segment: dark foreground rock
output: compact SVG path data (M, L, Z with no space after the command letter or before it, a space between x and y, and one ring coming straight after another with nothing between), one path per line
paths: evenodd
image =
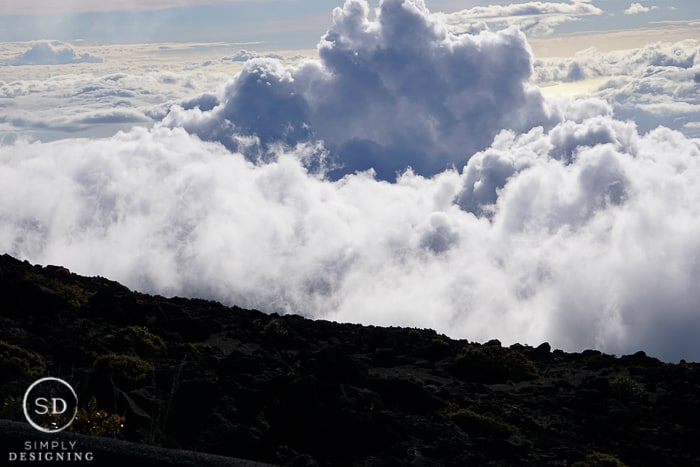
M70 429L88 435L96 450L122 445L114 438L129 442L114 465L194 465L191 451L220 456L208 458L212 462L244 462L237 459L292 466L337 465L343 466L590 465L669 466L700 465L700 372L696 363L666 364L641 352L619 358L592 350L574 354L551 349L548 345L502 347L498 340L480 344L450 338L425 329L385 328L307 320L298 316L276 316L205 301L142 295L106 279L80 277L62 268L33 266L4 255L0 261L0 418L23 422L21 403L23 392L38 377L52 375L69 381L79 395L81 411ZM39 433L24 424L0 423L0 457L2 466L18 441L38 438ZM145 452L155 456L161 464L144 460ZM25 432L17 436L17 426L25 426Z

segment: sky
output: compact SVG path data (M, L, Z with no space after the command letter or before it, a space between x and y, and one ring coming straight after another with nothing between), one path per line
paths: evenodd
M700 130L700 8L692 1L577 0L542 2L397 1L179 1L103 2L38 0L0 4L0 251L35 263L63 265L80 274L106 276L142 292L213 299L232 305L339 321L432 328L455 338L536 345L546 341L569 352L593 348L620 355L642 350L667 361L700 360Z
M28 1L6 0L0 7L0 41L22 41L44 39L67 41L83 40L93 43L193 42L238 42L261 41L268 48L313 48L327 27L330 10L343 5L343 0L180 0L112 1L73 0L69 1L37 0ZM470 16L494 25L517 21L526 29L536 23L540 34L553 24L558 32L579 32L595 30L617 30L621 28L664 27L659 21L684 21L698 18L698 5L691 0L659 1L654 5L648 1L632 2L621 0L530 2L455 0L433 0L428 5L433 12L462 13L461 19ZM526 6L508 9L510 4Z

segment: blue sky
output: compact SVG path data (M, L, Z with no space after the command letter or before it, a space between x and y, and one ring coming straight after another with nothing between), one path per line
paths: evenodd
M266 48L313 48L328 24L332 8L343 4L341 0L310 0L234 1L204 2L153 0L149 2L99 2L68 2L61 7L48 8L49 0L33 2L9 1L0 6L0 41L23 41L45 39L72 41L79 39L94 43L197 42L236 42L263 41ZM633 15L622 14L632 2L625 0L592 0L592 4L602 9L604 14L567 23L556 28L556 32L574 32L664 26L653 21L684 20L700 17L700 3L685 0L659 1L641 0L640 5L652 8L649 12ZM453 12L478 6L527 2L507 1L471 1L438 0L426 2L431 11Z

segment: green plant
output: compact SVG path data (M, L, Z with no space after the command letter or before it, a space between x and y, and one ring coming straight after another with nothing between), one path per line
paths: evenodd
M538 373L533 363L520 352L493 345L477 347L467 347L456 358L450 368L453 374L464 381L491 383L501 383L509 381L520 381L533 379L537 377Z
M411 328L406 331L406 339L410 342L415 342L421 340L421 331L415 328Z
M466 408L460 408L447 413L448 418L465 431L470 434L483 435L490 435L509 436L517 433L518 429L495 416L480 414Z
M158 336L149 332L147 328L142 326L129 326L122 329L118 332L119 337L132 344L136 352L144 358L164 356L167 352L167 348L165 342Z
M449 350L450 346L449 342L443 337L441 336L436 336L431 339L432 346L442 348Z
M76 417L71 427L72 430L80 433L101 436L107 436L117 438L121 438L125 422L125 417L115 414L110 414L103 409L97 410L97 399L94 396L89 400L87 408L80 408L77 412Z
M0 378L9 380L21 377L37 378L43 375L46 370L46 365L43 357L33 352L24 349L18 346L10 344L4 341L0 341Z
M643 401L646 397L646 391L644 385L637 381L627 376L620 376L611 379L609 383L611 394L616 398L620 400L631 401Z
M578 461L572 464L572 467L626 467L626 465L614 456L607 454L598 452L594 452L587 455L582 461Z
M446 403L445 407L440 410L440 413L442 413L448 416L452 413L456 412L461 409L461 407L458 403L453 400L451 400Z
M0 409L0 418L8 420L19 421L23 421L24 417L22 407L22 397L8 396L4 400L1 408Z
M117 384L129 387L140 387L146 382L153 369L152 365L138 357L128 355L112 354L100 355L95 361L94 366L97 370L109 372Z
M279 318L272 318L263 328L263 333L270 336L277 337L284 337L288 336L289 332L283 320Z
M54 291L56 295L73 308L78 308L86 304L94 293L86 290L78 284L70 283L49 277L33 272L26 274L25 279L35 282L48 288Z

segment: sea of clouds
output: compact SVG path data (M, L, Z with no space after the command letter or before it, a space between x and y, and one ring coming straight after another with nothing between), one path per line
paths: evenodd
M364 0L350 0L333 11L332 25L319 43L319 58L292 64L268 57L251 58L226 86L167 108L152 128L137 128L105 138L67 139L46 143L18 140L0 144L0 250L37 263L62 264L80 273L107 276L144 292L209 298L270 312L299 313L310 317L372 324L429 327L457 338L538 344L547 340L555 347L576 351L592 347L619 354L640 350L667 360L700 358L700 171L700 141L677 130L665 127L641 131L634 121L617 117L616 99L557 100L545 98L534 82L548 74L565 73L561 80L595 72L592 59L581 56L563 65L535 61L525 36L516 28L457 35L450 32L444 16L429 12L422 0L382 0L375 15ZM697 43L686 45L677 63L644 63L646 55L633 55L637 71L662 66L688 101L698 92Z

